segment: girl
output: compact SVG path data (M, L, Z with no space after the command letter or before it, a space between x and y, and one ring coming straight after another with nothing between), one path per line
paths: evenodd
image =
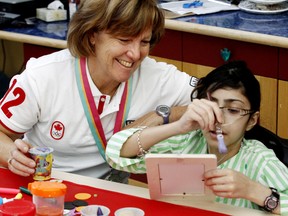
M257 209L263 209L277 214L288 215L288 169L276 156L273 151L269 149L262 143L256 140L246 140L244 136L245 132L253 128L259 118L260 100L260 84L243 61L234 61L226 64L215 69L205 77L201 78L191 95L192 101L184 115L176 122L151 128L141 127L124 130L114 135L108 143L106 154L107 160L113 168L135 173L146 173L144 156L147 152L152 153L216 154L218 161L218 169L208 171L204 174L205 184L215 193L217 202L243 207Z

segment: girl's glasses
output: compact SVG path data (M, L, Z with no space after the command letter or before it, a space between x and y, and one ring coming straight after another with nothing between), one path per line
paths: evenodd
M240 108L232 107L218 107L222 110L224 117L224 124L223 122L222 126L226 126L226 125L234 123L235 121L244 116L250 114L254 112L253 110L244 109Z
M232 116L246 116L244 115L250 114L254 111L252 110L245 109L233 107L219 107L223 112L224 114Z
M224 142L224 138L222 132L222 127L224 127L232 124L236 122L237 120L246 115L253 113L253 110L244 109L240 108L232 107L218 107L222 110L224 117L224 121L226 121L222 124L218 122L216 124L216 131L218 143L218 149L221 154L227 153L227 148Z

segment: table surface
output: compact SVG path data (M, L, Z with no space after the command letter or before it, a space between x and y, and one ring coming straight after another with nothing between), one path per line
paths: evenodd
M288 37L288 25L284 24L288 22L288 12L281 13L277 14L256 14L244 12L245 11L227 11L214 13L210 14L200 15L196 15L172 19L178 21L197 24L201 24L207 26L205 27L211 26L251 32L264 34L284 37ZM36 25L29 27L22 27L18 28L12 27L2 29L9 32L19 33L43 37L53 38L54 39L65 40L67 35L68 23L67 21L50 22L45 22L37 19L33 19Z
M100 188L105 190L112 191L129 195L131 195L143 198L150 199L149 192L147 188L138 187L130 185L123 184L111 182L104 180L83 176L62 172L57 171L53 170L52 177L72 182L74 183L86 185L91 187ZM164 201L174 204L193 207L207 210L227 214L237 216L245 216L250 215L257 216L264 215L268 216L274 214L268 214L265 212L251 209L243 208L236 207L228 205L216 203L209 201L205 201L205 199L200 199L198 198L192 201L190 200L186 200Z
M203 15L196 15L173 19L166 19L165 26L168 29L199 34L208 35L216 37L227 38L242 41L268 45L280 47L284 48L288 48L288 25L284 24L288 22L288 12L276 14L255 14L242 11L224 11L226 12L221 12ZM34 19L35 26L17 28L11 27L0 30L0 39L4 39L21 42L57 48L66 48L67 46L66 40L68 25L68 21L53 22L49 23L36 19Z
M103 180L74 174L57 171L54 169L52 172L52 179L62 180L67 187L67 192L65 197L65 201L71 201L75 200L74 195L78 193L88 193L93 194L91 198L86 201L90 204L99 204L108 206L112 212L120 208L129 206L132 207L137 207L146 211L147 215L152 216L154 211L157 216L158 216L160 212L168 216L178 214L177 212L181 212L185 215L190 215L191 211L197 215L207 215L220 216L225 215L244 216L251 215L256 216L273 215L263 211L237 207L234 206L217 203L208 198L208 199L204 196L195 196L192 200L191 197L189 199L165 200L150 200L149 191L147 188L140 187ZM4 168L0 168L0 175L2 180L0 182L0 188L11 188L28 187L28 184L33 181L32 177L23 177L15 174ZM0 196L8 198L12 198L16 195L10 194L12 195L0 193ZM22 198L26 200L31 200L32 197L24 193Z
M288 37L288 25L284 24L288 22L288 12L276 14L257 14L249 13L242 11L225 11L227 12L222 12L210 14L202 15L196 15L187 17L177 18L175 20L206 25L211 26L226 28L237 30L241 30L245 31L265 34L284 37Z

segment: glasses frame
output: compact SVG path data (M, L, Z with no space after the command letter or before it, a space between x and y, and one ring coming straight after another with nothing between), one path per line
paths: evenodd
M240 113L239 117L240 116L244 116L250 114L251 114L255 111L250 109L245 109L234 107L230 107L222 106L224 107L220 107L218 108L222 110L225 109L231 109L240 110L238 111L242 112L242 114Z

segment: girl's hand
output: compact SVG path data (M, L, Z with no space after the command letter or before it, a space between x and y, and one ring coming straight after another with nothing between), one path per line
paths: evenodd
M222 122L222 112L219 108L217 104L217 103L210 101L206 99L193 99L193 102L188 106L186 111L180 119L178 120L179 128L181 128L183 134L184 133L197 129L208 130L214 130L215 128L215 123L218 122Z
M267 186L260 183L252 180L243 174L239 172L229 169L217 169L213 170L206 171L204 175L205 185L209 187L213 192L216 196L228 198L242 198L250 201L258 205L263 207L266 197L271 194L271 189ZM277 207L272 213L280 214L280 203Z
M228 198L246 198L246 200L248 196L251 191L249 186L253 182L248 177L241 173L230 169L216 169L214 170L210 170L206 172L205 171L204 177L205 181L205 185L209 187L213 192L216 196Z
M23 176L28 176L34 173L35 171L35 165L36 165L33 159L31 159L28 152L30 147L29 144L28 144L23 141L24 140L18 139L14 141L16 148L10 152L10 157L8 161L8 169L14 173Z

